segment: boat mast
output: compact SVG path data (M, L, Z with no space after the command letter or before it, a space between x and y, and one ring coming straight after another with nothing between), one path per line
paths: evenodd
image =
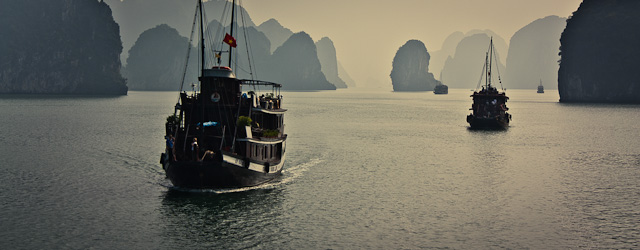
M235 13L235 0L232 1L231 20L230 34L233 38L234 23ZM231 46L229 46L229 62L228 64L230 68L232 67L231 62L232 64L232 51L233 47Z
M485 75L485 85L484 87L487 91L488 89L488 84L490 71L489 64L488 51L485 56L485 70L486 68Z
M235 15L235 0L233 0L232 2L231 17L231 21L230 34L233 38L234 23ZM231 147L231 151L235 153L235 145L238 128L237 123L234 129L234 131L233 138ZM231 69L232 65L232 52L233 46L229 46L229 66ZM242 102L238 102L238 109L236 115L236 119L240 118L239 117Z
M492 80L491 71L492 67L493 51L493 47L492 38L491 36L489 52L488 58L489 57L488 73L487 90L491 85L491 78Z
M202 0L199 0L198 4L199 8L200 20L200 34L201 42L200 40L201 46L201 75L205 68L205 47L204 34L204 30L203 11Z

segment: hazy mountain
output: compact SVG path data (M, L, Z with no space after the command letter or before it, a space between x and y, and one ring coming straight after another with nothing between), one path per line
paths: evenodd
M121 64L119 58L122 48L119 33L119 26L114 20L109 6L102 2L81 0L31 0L29 1L3 1L0 11L0 74L0 92L5 93L70 94L105 94L122 95L127 93L126 82L120 74Z
M183 74L187 51L190 45L187 37L180 36L176 29L164 24L143 32L129 51L129 55L124 73L128 80L128 85L131 90L179 90ZM193 66L187 74L184 89L190 89L190 83L197 83L197 57L196 48L192 48L190 60Z
M493 37L493 39L496 51L501 55L506 55L507 53L508 46L503 38L499 36L494 32L490 30L472 30L465 33L459 32L455 32L449 35L445 40L440 50L431 53L430 70L436 74L436 78L446 82L449 80L439 75L442 71L447 60L451 60L455 55L458 44L466 37L478 34L485 34L490 37ZM503 65L504 63L502 60L501 62ZM487 50L485 47L485 52ZM444 79L440 79L441 77ZM488 49L488 43L487 46Z
M560 58L558 54L560 50L560 36L566 25L566 18L561 18L557 16L549 16L544 18L534 21L516 32L511 39L508 55L506 61L506 68L504 77L505 83L508 83L509 88L517 88L534 89L538 86L540 81L548 88L555 88L557 85L557 77L559 66L557 62Z
M338 67L337 63L336 50L334 44L329 38L325 37L320 40L316 43L317 53L322 67L322 71L325 75L326 79L338 88L345 88L348 86L342 78L342 74L347 74L346 71L340 73ZM284 27L276 20L272 18L259 25L257 29L266 35L271 43L271 51L276 52L274 51L278 48L294 34L290 29Z
M300 32L293 35L281 46L273 53L268 69L265 73L265 80L277 82L283 84L283 90L334 90L337 88L327 80L321 70L321 65L317 55L317 50L315 44L310 36L304 32Z
M416 40L410 40L399 48L393 60L392 67L392 71L390 75L394 91L432 91L435 86L439 83L429 71L429 64L430 56L423 42Z
M342 79L343 79L348 87L356 87L356 82L355 82L344 68L340 62L339 60L338 62L338 73L341 78Z
M447 37L443 43L441 49L437 51L430 52L431 57L430 62L430 70L436 74L436 78L440 78L440 73L448 57L455 55L455 51L457 44L466 36L461 32L454 32Z
M339 76L338 68L337 63L336 50L332 41L328 37L324 37L314 44L316 44L318 58L320 62L322 67L322 71L328 81L338 88L347 88L346 84Z
M234 36L237 41L237 47L233 49L234 56L232 66L238 78L247 79L260 79L263 74L266 70L264 65L269 64L271 55L270 48L270 42L264 33L259 31L254 27L251 26L247 27L236 27L234 31ZM229 25L223 29L222 24L214 20L207 25L207 37L213 38L213 45L207 40L207 46L213 46L212 48L206 49L207 53L207 58L212 58L212 54L208 54L213 50L218 51L222 51L221 56L220 65L228 66L229 46L223 42L224 35L230 31ZM211 61L206 65L217 65L217 62ZM246 53L249 51L251 57ZM253 71L253 76L249 73Z
M640 42L640 15L640 1L634 0L584 0L578 9L567 21L567 25L561 36L561 59L558 77L558 88L561 102L605 102L640 103L640 64L638 60L640 53L638 46Z
M486 34L480 33L465 38L457 45L454 57L448 58L442 71L443 84L447 85L451 88L457 88L472 89L476 88L481 76L486 56L487 51L489 47L490 37ZM501 63L498 62L498 71L502 74L505 68ZM495 83L496 87L500 88L500 83ZM500 61L500 55L497 51L498 60ZM494 43L494 47L498 47L498 45ZM494 74L499 73L494 70ZM503 87L507 88L510 86L505 86ZM495 62L493 62L495 67Z
M272 18L259 25L257 29L267 35L268 38L271 42L271 52L275 51L278 47L282 45L293 33L292 31L284 27L276 20Z
M136 40L142 32L161 24L167 24L177 30L182 36L189 37L191 32L197 1L175 0L105 0L112 8L115 21L120 24L123 44L126 52L132 47ZM224 0L210 0L204 3L204 10L209 20L219 19L222 15L225 6L231 3ZM239 18L243 17L247 26L256 26L244 8L239 8L238 14ZM127 57L127 53L123 53L123 59ZM227 20L225 25L230 24Z
M241 43L246 40L243 35L239 35L240 42L237 47L238 55L237 61L240 66L239 71L237 67L236 73L239 77L247 79L253 78L247 73L251 71L256 72L254 76L255 79L259 79L265 74L266 66L263 65L270 63L271 59L271 50L270 52L271 45L270 41L265 34L259 31L254 27L248 27L244 28L240 28L241 32L245 32L249 39L249 45L252 63L251 68L248 67L249 63L249 57L247 54L246 44ZM246 28L246 32L242 30Z
M243 10L237 16L239 20L244 19L248 24L244 27L236 27L233 34L238 42L234 50L233 67L238 78L268 80L285 83L284 89L302 89L306 90L327 89L335 89L334 85L328 82L321 69L316 47L312 40L310 46L304 37L299 36L292 40L291 31L283 27L275 20L270 20L264 23L259 27L255 27L248 13ZM123 32L123 38L137 36L144 31L163 23L175 28L180 36L190 36L196 1L164 0L106 0L112 4L118 21L127 24ZM229 46L221 41L225 34L230 32L229 23L221 23L215 19L221 17L225 6L231 3L221 0L211 0L205 3L206 17L213 21L208 23L206 49L206 65L210 66L218 64L213 55L213 51L221 51L220 65L228 65ZM146 59L139 58L133 61L144 61L179 62L168 58L179 58L176 54L185 53L181 56L186 58L186 51L174 50L162 56L143 55ZM138 49L142 51L157 49L167 45L169 41L158 43L147 42ZM164 79L176 78L180 80L180 73L175 70L166 70L162 71ZM176 34L165 33L173 43ZM335 47L334 52L321 55L335 58ZM150 86L145 83L135 87L145 89ZM127 68L130 75L134 77L133 67ZM283 41L287 39L290 41L286 47ZM247 50L251 56L251 62L248 61ZM272 38L276 44L281 46L272 46ZM275 50L272 55L272 48L282 47ZM145 77L142 79L152 79L155 77ZM249 39L246 43L245 33ZM303 33L307 38L312 39L307 35ZM139 72L143 75L148 73ZM229 14L227 10L227 19Z
M472 30L466 33L465 36L466 37L478 34L484 34L492 38L493 40L494 48L497 52L498 55L507 55L509 46L506 42L506 40L491 30L485 29L486 30L481 30L475 29L477 30ZM504 58L499 57L498 59L503 66L506 63ZM484 50L487 51L489 46L489 43L487 42ZM503 69L505 68L500 68Z

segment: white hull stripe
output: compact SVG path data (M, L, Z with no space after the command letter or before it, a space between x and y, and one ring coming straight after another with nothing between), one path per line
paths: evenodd
M271 110L259 108L254 108L251 110L255 111L270 114L283 114L288 110L284 109Z
M264 140L246 139L237 139L237 141L247 141L253 143L265 145L270 145L282 143L284 140L281 139L277 140L270 140L266 141Z
M224 155L223 153L223 161L224 161L235 166L244 168L244 160L232 156ZM286 154L283 154L281 160L278 164L269 166L269 173L273 173L282 170L283 167L285 162L286 156ZM250 162L248 170L249 169L257 172L266 173L263 168L265 168L263 164L261 164Z

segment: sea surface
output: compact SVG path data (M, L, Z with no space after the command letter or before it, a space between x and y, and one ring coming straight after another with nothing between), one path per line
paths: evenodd
M384 90L349 89L317 92L283 92L287 138L287 162L282 177L273 183L245 189L192 191L173 188L158 162L164 149L164 122L178 99L177 92L131 92L125 97L0 96L0 245L2 249L442 249L640 249L640 105L562 104L555 89L539 95L533 90L508 90L510 112L514 118L508 131L470 131L465 119L471 105L470 90L450 89L449 95L435 95L431 92L397 93Z

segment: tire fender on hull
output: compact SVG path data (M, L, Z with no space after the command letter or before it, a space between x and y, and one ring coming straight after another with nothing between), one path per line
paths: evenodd
M248 169L250 166L250 160L249 158L245 158L243 161L243 166Z

